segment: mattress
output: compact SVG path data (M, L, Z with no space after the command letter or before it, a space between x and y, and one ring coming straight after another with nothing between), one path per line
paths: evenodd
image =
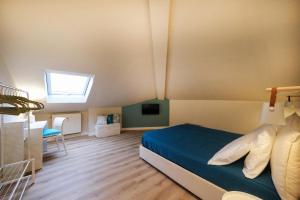
M142 145L146 148L191 172L203 178L228 191L241 191L249 193L266 200L273 200L280 199L273 184L270 171L270 167L268 166L261 175L254 179L248 179L242 174L243 162L243 158L229 165L223 166L217 166L207 165L208 160L220 149L228 143L241 136L241 135L234 133L219 130L211 129L195 125L185 124L168 128L145 132L142 138Z

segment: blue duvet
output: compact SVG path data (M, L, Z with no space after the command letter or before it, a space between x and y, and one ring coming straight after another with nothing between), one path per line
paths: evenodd
M228 191L243 191L254 195L266 200L273 200L280 199L273 184L269 167L258 177L254 179L249 179L245 178L242 172L244 158L232 164L224 166L217 166L207 165L208 160L219 150L228 143L239 137L239 134L232 133L219 130L211 129L195 125L186 124L158 130L145 132L142 138L142 145L146 148L154 152L176 164Z

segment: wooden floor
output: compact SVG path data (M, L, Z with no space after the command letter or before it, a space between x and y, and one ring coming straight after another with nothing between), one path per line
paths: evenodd
M36 183L27 190L24 199L33 200L40 199L71 200L76 199L91 200L95 199L116 200L146 200L159 199L166 200L170 199L179 200L197 199L197 198L141 159L138 156L139 151L138 149L142 133L140 132L126 132L118 136L114 136L100 139L99 138L84 136L74 137L66 140L69 155L65 156L63 152L52 153L45 157L44 168L38 172L37 176Z

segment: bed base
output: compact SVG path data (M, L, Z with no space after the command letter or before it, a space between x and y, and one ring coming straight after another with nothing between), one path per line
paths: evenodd
M227 191L221 188L206 180L196 175L174 163L149 150L141 145L140 144L139 152L139 156L144 160L156 168L176 182L203 200L221 200L223 195Z

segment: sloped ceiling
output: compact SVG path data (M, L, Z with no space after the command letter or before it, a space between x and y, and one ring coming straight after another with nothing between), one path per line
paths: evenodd
M74 72L95 74L95 80L87 104L71 105L48 104L47 109L58 111L62 110L83 109L87 107L100 106L124 105L153 98L155 97L154 81L149 24L148 7L147 1L134 0L126 1L75 1L61 0L57 1L49 0L38 1L32 0L9 0L1 2L1 10L2 40L4 44L3 55L16 86L30 91L33 98L40 98L45 96L44 89L44 70L49 69Z
M216 0L190 0L186 1L180 0L174 0L172 6L170 29L167 83L167 96L171 99L213 99L246 100L262 100L267 98L264 88L276 86L300 85L300 61L299 57L300 49L300 1L287 1L233 0L226 1Z
M155 69L153 65L153 60L150 16L148 0L38 0L0 0L0 52L16 86L30 91L33 98L43 100L45 95L43 73L46 69L95 74L95 81L87 104L72 105L48 104L46 108L50 111L82 110L89 107L108 106L120 106L138 102L156 97ZM263 88L272 86L300 85L300 2L289 0L275 1L271 0L263 1L255 0L251 1L185 0L171 0L170 6L168 46L166 67L165 96L171 99L213 99L258 100L267 99Z
M9 85L13 85L12 76L11 78L10 74L7 69L4 62L3 61L1 57L0 58L0 83L8 84Z

